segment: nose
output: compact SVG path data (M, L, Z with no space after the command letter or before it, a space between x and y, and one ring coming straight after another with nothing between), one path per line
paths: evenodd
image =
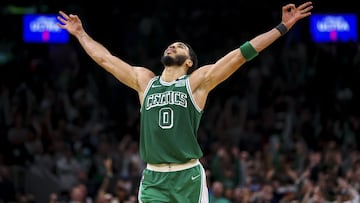
M169 52L173 52L175 50L175 46L174 45L170 45L165 51L166 53Z

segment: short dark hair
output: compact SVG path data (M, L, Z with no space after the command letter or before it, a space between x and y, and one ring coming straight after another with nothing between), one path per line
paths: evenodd
M196 54L192 47L187 43L183 43L188 47L189 51L189 55L191 60L192 60L193 64L189 69L188 73L189 72L190 73L196 69L197 69L198 63L197 55Z

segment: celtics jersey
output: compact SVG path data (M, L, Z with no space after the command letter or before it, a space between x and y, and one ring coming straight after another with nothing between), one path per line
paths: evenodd
M141 109L140 144L140 153L141 157L145 162L153 164L166 163L183 163L193 159L198 159L203 155L197 140L197 132L202 114L202 112L198 107L195 102L191 92L188 75L186 75L170 83L161 80L159 76L154 77L149 83L145 91Z

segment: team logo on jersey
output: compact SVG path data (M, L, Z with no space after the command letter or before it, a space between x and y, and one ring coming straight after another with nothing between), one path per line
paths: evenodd
M145 109L148 110L154 107L168 105L168 104L181 106L185 108L187 107L187 94L179 91L165 91L167 92L159 93L155 93L147 96L146 99L145 105Z

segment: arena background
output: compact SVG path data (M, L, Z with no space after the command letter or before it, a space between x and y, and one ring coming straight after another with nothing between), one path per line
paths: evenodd
M118 176L128 180L127 197L135 194L138 176L132 178L120 155L114 154L135 150L138 139L138 113L139 105L136 93L120 83L94 63L85 53L73 37L68 44L25 44L22 39L22 13L56 13L60 10L79 15L88 33L112 52L131 64L145 66L160 74L161 69L160 56L166 46L176 40L188 42L197 52L200 65L213 62L228 51L237 47L245 41L277 25L281 17L281 6L291 1L237 1L233 0L163 1L41 1L1 0L0 5L1 16L0 47L0 168L0 202L10 202L21 197L26 201L47 202L52 192L66 199L71 187L70 182L61 183L61 177L74 183L86 182L89 196L95 198L104 173L103 157L114 157L114 170ZM309 20L305 19L297 24L287 35L281 38L212 92L204 113L199 139L204 152L204 166L213 173L217 152L223 148L234 148L247 152L249 157L255 157L256 152L266 150L269 145L280 142L281 154L293 154L295 140L302 138L308 151L322 151L334 141L337 149L342 149L344 161L351 150L359 151L360 141L360 46L359 42L335 43L315 43L310 39ZM356 13L360 22L360 1L313 1L314 6L313 13ZM73 170L61 171L58 161L68 148L81 167ZM242 182L228 183L225 177L213 175L210 182L220 181L228 188L234 188ZM251 133L247 131L255 123L256 128ZM257 134L256 140L245 135ZM285 115L296 117L290 121ZM67 177L67 172L73 173L71 177ZM295 5L303 2L294 0Z

